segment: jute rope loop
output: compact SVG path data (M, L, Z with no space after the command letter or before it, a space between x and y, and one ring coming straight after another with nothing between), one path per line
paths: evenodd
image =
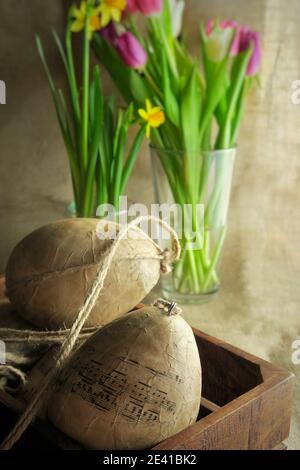
M6 343L14 343L29 344L39 346L53 346L59 344L61 344L70 330L68 329L63 329L55 331L47 330L43 331L35 330L25 330L6 328L0 328L0 339ZM98 330L100 326L98 327L93 327L83 328L80 334L78 339L81 340L87 339L90 335L94 333Z
M25 385L26 381L26 375L19 369L11 365L0 365L0 390L1 388L1 381L5 382L5 390L10 393L13 393L17 391L20 387Z
M0 450L9 450L17 442L34 419L45 402L53 384L57 376L67 361L74 347L82 329L92 310L98 298L118 247L121 241L132 228L136 227L143 222L150 221L156 222L169 232L171 236L171 250L163 252L157 244L147 235L141 231L144 236L153 242L161 256L161 268L163 272L169 272L171 268L169 264L179 259L181 250L180 244L176 232L165 222L155 217L149 216L144 216L136 219L129 224L121 228L118 234L106 253L101 268L99 268L96 274L95 279L89 290L85 300L78 313L77 317L69 331L65 337L53 360L53 366L49 372L45 377L43 383L14 427L2 444Z

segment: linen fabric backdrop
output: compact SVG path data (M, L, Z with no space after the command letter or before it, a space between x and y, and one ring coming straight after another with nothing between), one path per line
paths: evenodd
M250 26L261 33L264 52L261 87L252 93L240 136L229 218L229 229L221 268L222 288L218 298L212 303L199 307L185 307L185 316L190 323L199 328L294 372L296 376L293 417L289 445L290 449L300 449L300 366L292 363L292 343L300 337L300 245L299 241L300 171L300 106L292 103L292 83L300 78L299 29L300 3L296 0L247 0L188 0L184 21L192 50L197 53L199 45L198 32L199 21L213 17L233 19ZM62 67L50 31L53 26L61 33L66 12L66 2L62 0L0 0L0 79L7 83L7 105L0 105L1 170L0 175L0 265L3 273L10 252L16 243L29 232L41 225L67 216L67 208L72 196L67 160L46 81L35 47L34 36L36 32L41 35L55 78L64 84ZM146 143L129 186L128 195L134 201L150 203L153 197L148 149ZM107 92L111 85L105 77Z

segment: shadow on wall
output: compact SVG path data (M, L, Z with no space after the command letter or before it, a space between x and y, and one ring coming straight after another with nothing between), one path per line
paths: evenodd
M6 104L0 105L0 140L1 144L0 201L0 235L1 239L0 250L0 272L4 270L9 252L20 239L36 227L49 221L64 217L66 204L70 201L71 195L67 163L48 87L35 45L35 34L38 33L42 39L50 66L56 79L63 83L63 68L50 30L54 27L62 35L65 17L70 2L63 0L51 0L51 2L43 2L39 0L12 0L0 2L0 80L6 84Z
M63 36L66 18L69 7L75 1L57 0L46 1L36 0L11 0L0 2L0 79L6 84L6 104L0 106L0 123L1 161L0 184L0 273L4 271L9 254L17 242L34 229L42 225L68 216L67 208L72 199L71 185L67 159L48 85L35 45L35 33L41 37L49 66L56 82L64 88L65 82L64 68L50 29L55 28L59 35ZM74 35L75 61L81 62L80 35ZM104 73L105 88L109 94L111 86ZM135 172L140 173L145 165L139 163ZM149 171L144 171L144 177L148 178ZM131 185L136 192L135 184ZM150 191L151 181L148 186Z

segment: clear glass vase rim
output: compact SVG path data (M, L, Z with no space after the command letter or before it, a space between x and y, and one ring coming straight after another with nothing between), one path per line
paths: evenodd
M236 153L238 148L238 146L234 146L234 147L223 149L201 150L193 152L189 152L189 154L193 154L193 155L201 153L202 155L206 155L213 154L215 155L227 153L228 154ZM151 150L158 152L162 152L172 154L182 154L186 153L186 150L166 148L156 146L150 142L149 146Z

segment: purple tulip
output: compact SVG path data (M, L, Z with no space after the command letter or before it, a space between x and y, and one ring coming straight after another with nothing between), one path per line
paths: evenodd
M244 52L252 45L253 49L253 52L248 65L247 72L247 76L254 76L258 74L260 68L262 57L262 51L260 37L259 33L250 30L250 29L246 27L240 29L239 34L239 53Z
M162 0L127 0L127 9L130 13L134 13L139 12L146 16L149 16L157 14L161 12L162 8Z
M115 25L113 22L110 22L105 28L103 28L100 30L100 34L105 38L105 40L113 46L115 46L118 39L118 35L116 30Z
M134 35L130 32L125 32L118 37L115 44L116 49L125 64L132 68L137 69L142 68L146 64L147 60L147 56L146 52L141 45Z

